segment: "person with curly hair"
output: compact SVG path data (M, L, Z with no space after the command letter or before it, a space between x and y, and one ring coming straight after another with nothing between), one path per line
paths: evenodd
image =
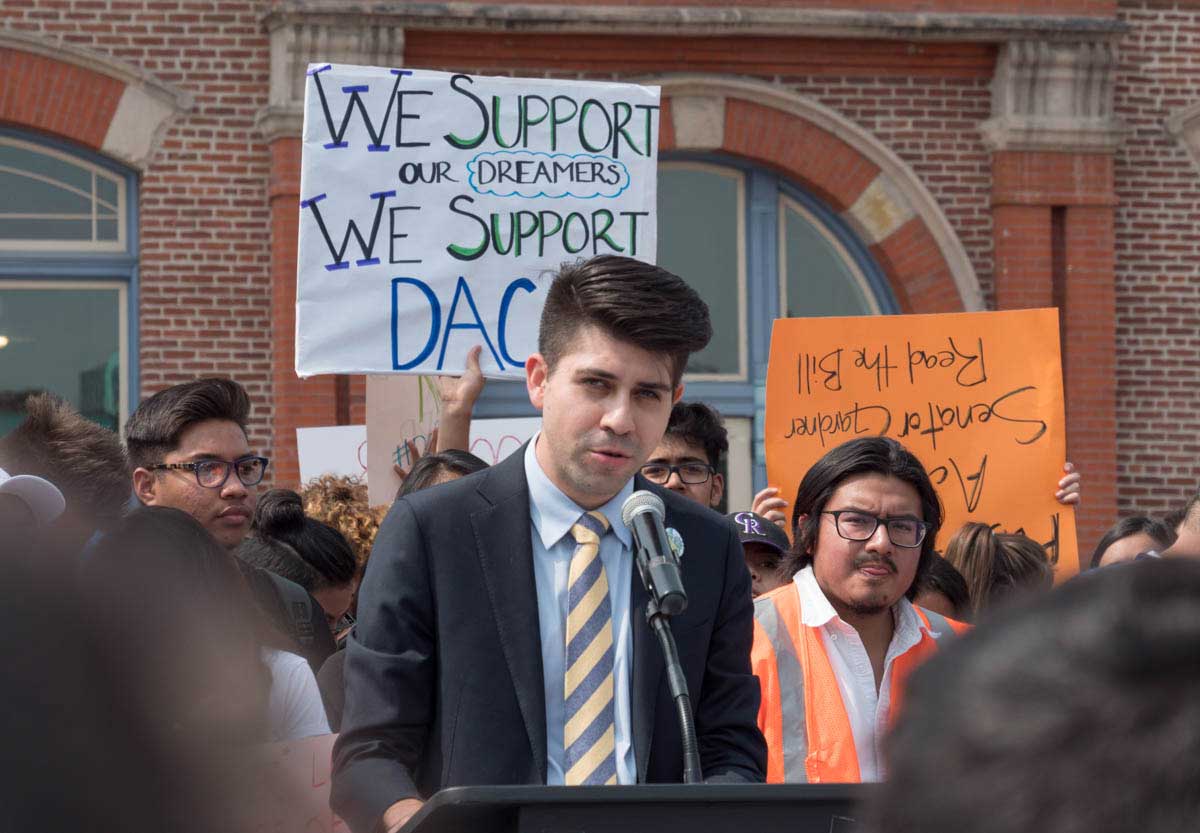
M380 524L387 511L387 506L373 507L369 505L367 484L361 478L326 474L307 482L301 490L304 513L311 518L321 521L338 530L346 539L354 550L360 571L364 568Z

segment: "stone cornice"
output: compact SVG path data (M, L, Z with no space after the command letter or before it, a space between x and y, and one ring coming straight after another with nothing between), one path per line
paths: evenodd
M380 3L344 2L337 0L284 0L262 17L268 29L293 23L315 23L342 27L386 24L405 28L480 31L677 35L681 36L748 35L792 37L865 38L1002 42L1035 38L1054 40L1117 40L1128 30L1128 25L1112 17L943 13L899 13L872 11L734 6L727 7L563 5L528 3L485 4L461 2L425 3L384 2Z

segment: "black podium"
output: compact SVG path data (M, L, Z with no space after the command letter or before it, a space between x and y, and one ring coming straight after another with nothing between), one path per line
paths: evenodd
M456 787L439 791L404 827L401 833L644 833L831 833L854 833L861 830L859 804L870 792L872 785L820 785L702 784L582 787L511 786L507 787Z

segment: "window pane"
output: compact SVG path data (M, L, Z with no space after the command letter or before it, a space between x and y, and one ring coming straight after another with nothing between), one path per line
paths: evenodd
M118 225L116 220L99 220L97 223L97 240L104 241L116 241L118 238Z
M22 144L15 144L0 139L0 168L8 168L22 171L69 186L86 193L91 193L91 168L70 161L57 155L42 152Z
M788 198L780 200L781 222L781 265L786 273L785 296L785 317L793 317L874 314L880 311L874 300L868 293L863 275L834 237L800 204Z
M120 295L118 289L48 288L19 289L0 286L0 343L8 342L0 351L0 434L12 428L23 418L19 410L24 392L49 391L67 399L89 418L115 431L119 421L120 359Z
M92 219L46 219L5 217L0 211L0 240L45 240L92 241Z
M101 213L105 213L103 204L106 203L111 207L107 211L115 211L118 206L118 183L101 174L97 174L97 193L98 197L101 202Z
M50 183L23 175L0 171L0 193L5 194L5 204L0 210L0 218L7 214L43 213L85 215L90 217L92 209L90 192L79 193L54 183Z
M709 305L714 333L709 347L689 359L688 373L723 374L740 374L742 338L739 280L743 255L740 234L742 176L734 170L726 173L685 163L667 164L660 167L658 190L659 265L683 278L697 290Z

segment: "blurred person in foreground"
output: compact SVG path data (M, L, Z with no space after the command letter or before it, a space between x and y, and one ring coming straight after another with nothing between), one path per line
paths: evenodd
M77 551L62 543L37 545L33 550L12 542L8 551L19 556L5 560L0 602L8 620L0 632L0 652L6 659L0 679L0 805L3 809L0 830L70 833L87 830L132 833L203 833L230 828L225 810L243 783L233 772L243 759L248 740L266 737L262 676L236 630L222 631L229 641L211 631L215 612L195 604L176 605L139 583L115 576L86 587L77 583ZM194 643L189 664L180 662L180 633L208 633ZM160 544L142 579L153 582L163 548ZM210 700L213 686L230 686Z
M0 534L3 538L0 548L0 552L31 542L35 532L49 527L62 513L65 507L65 501L60 490L47 480L33 475L10 476L4 469L0 469Z
M111 650L129 664L124 673L134 679L162 674L168 683L179 686L178 698L191 697L195 707L186 714L159 713L165 733L189 733L232 744L287 740L329 733L314 676L302 658L286 650L289 642L270 625L254 602L236 560L188 513L165 507L139 507L102 539L82 572L86 582L106 603L107 617L96 626L112 639ZM265 723L266 735L249 733Z
M131 468L134 494L142 505L172 507L189 513L225 549L233 551L249 533L259 486L270 462L250 448L246 432L251 404L245 389L232 379L208 378L171 386L142 401L125 424L125 442ZM321 607L304 588L286 579L239 561L257 602L281 631L290 637L315 671L334 650L335 643Z
M971 622L985 611L1028 595L1049 590L1053 585L1054 571L1043 546L1024 535L995 532L987 523L971 522L963 525L947 543L943 557L966 579L971 604L970 617Z
M875 833L1176 833L1195 830L1200 816L1200 584L1200 565L1190 560L1149 560L1084 574L1049 593L1003 611L945 649L912 676L905 706L888 743L889 777L870 806L867 829Z
M1103 535L1093 552L1089 565L1091 569L1110 566L1135 560L1141 555L1156 556L1170 548L1176 539L1176 533L1163 521L1146 516L1130 516L1120 520Z
M542 411L542 430L519 452L481 472L398 499L382 525L361 589L358 623L346 652L346 713L335 750L332 806L356 833L399 829L430 795L444 787L466 784L621 784L682 781L683 763L678 721L662 672L663 661L643 615L647 597L633 569L630 536L620 510L635 488L653 490L666 505L666 521L687 543L681 571L690 601L672 624L695 715L701 764L710 781L761 781L764 745L754 720L759 694L748 664L752 616L748 574L733 530L720 516L636 475L664 433L673 403L679 400L688 356L708 343L711 333L707 306L682 279L662 269L625 257L602 256L561 267L547 290L536 352L526 360L529 401Z
M882 753L882 738L899 704L908 673L966 626L931 611L918 609L910 602L935 555L933 545L944 515L930 477L914 455L890 437L853 439L827 452L803 476L794 502L792 551L800 568L791 582L755 600L752 664L763 691L758 721L768 744L768 782L813 783L876 781L886 776Z

